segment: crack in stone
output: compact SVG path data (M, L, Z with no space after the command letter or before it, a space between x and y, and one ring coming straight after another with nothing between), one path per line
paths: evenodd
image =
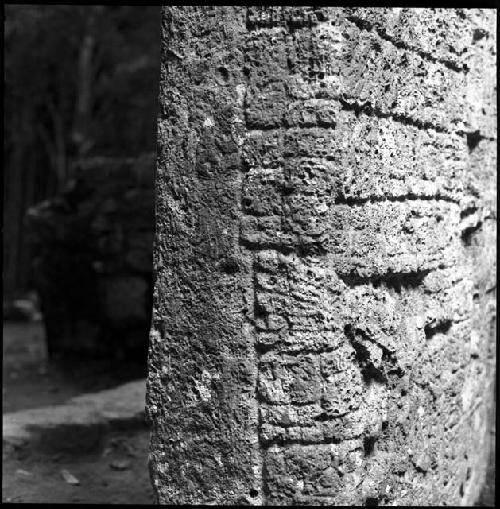
M338 194L333 204L338 205L345 204L351 206L362 205L366 203L397 202L420 201L418 200L427 201L443 201L456 204L460 202L450 197L439 195L420 195L412 193L407 194L398 196L378 196L356 197L346 197L341 194Z
M352 287L362 285L370 285L376 288L383 285L393 289L398 293L400 293L402 288L415 288L422 284L424 278L435 269L421 269L416 271L406 272L390 272L368 276L363 276L353 273L337 273L337 275L347 286Z
M437 132L451 134L445 127L430 122L412 118L403 114L396 114L382 111L379 107L373 105L368 101L361 103L354 97L350 97L344 93L338 99L343 108L346 110L354 111L358 115L361 113L374 117L384 119L391 119L399 123L415 127L421 130L427 130L432 129Z
M281 448L291 447L295 445L306 446L331 445L337 445L342 444L346 440L338 438L330 438L326 438L322 440L293 439L278 438L263 442L263 446L265 449L269 449L274 446L283 447Z
M451 60L449 60L437 57L426 51L410 45L387 34L386 30L380 27L361 17L350 15L346 19L356 25L361 30L369 32L373 31L382 39L390 43L398 49L403 49L412 53L415 53L423 59L435 63L439 63L456 72L467 74L470 70L466 63L461 66Z
M265 452L262 445L261 435L262 421L260 408L261 402L258 391L259 377L259 368L262 352L257 342L256 313L258 308L257 295L257 275L255 269L255 263L254 256L249 246L241 236L241 221L240 224L240 235L239 242L241 247L246 250L251 262L251 272L253 303L253 315L252 319L248 320L253 331L253 340L256 364L255 387L254 395L257 408L257 434L256 441L258 453L259 471L260 478L259 480L261 505L266 505L265 463ZM242 110L245 129L246 134L248 131L248 101L249 73L245 72L245 66L243 74L245 77L245 88L243 98ZM244 216L243 212L244 208L243 198L244 194L245 176L248 172L248 168L242 166L241 207L241 216L242 220ZM248 32L249 26L249 9L247 5L246 10L246 27ZM254 489L249 491L252 498L257 498L260 494ZM246 66L246 53L243 60Z
M429 324L425 325L424 330L425 335L427 340L429 340L435 335L439 333L442 334L446 334L450 329L453 323L452 319L446 319L440 321L434 325Z

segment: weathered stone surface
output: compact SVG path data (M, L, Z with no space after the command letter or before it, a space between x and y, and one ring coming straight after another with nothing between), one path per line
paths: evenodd
M477 498L485 471L487 418L493 377L496 275L496 33L494 10L370 9L254 6L250 7L164 7L163 15L156 223L154 259L156 275L149 361L148 413L152 428L150 468L159 503L338 504L468 504Z

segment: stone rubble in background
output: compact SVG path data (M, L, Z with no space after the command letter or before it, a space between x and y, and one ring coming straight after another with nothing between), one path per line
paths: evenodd
M153 183L155 167L154 154L146 154L136 159L93 158L80 163L74 179L62 194L28 209L26 222L34 247L33 276L47 330L49 354L70 353L123 357L141 355L145 358L150 320L152 271L152 245L154 226L154 206Z

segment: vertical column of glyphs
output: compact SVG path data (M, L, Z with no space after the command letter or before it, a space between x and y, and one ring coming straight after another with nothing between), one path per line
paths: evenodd
M240 242L253 271L253 300L250 321L255 339L258 366L257 393L264 501L270 503L357 504L399 502L435 503L468 500L482 468L475 449L481 445L486 402L480 398L485 384L490 380L488 343L494 318L494 236L496 191L491 188L494 159L494 75L486 77L478 62L487 60L494 67L494 24L487 13L454 11L269 7L248 9L244 72L247 78L244 104L246 131L242 152L244 165ZM472 37L464 42L464 31Z

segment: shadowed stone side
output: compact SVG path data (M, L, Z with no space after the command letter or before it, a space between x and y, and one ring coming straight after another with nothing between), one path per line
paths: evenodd
M150 344L147 408L152 428L150 467L158 503L314 504L318 505L471 504L478 498L487 460L486 433L495 358L496 230L496 11L464 10L315 8L311 7L216 7L165 7L163 13L156 217L154 310Z

